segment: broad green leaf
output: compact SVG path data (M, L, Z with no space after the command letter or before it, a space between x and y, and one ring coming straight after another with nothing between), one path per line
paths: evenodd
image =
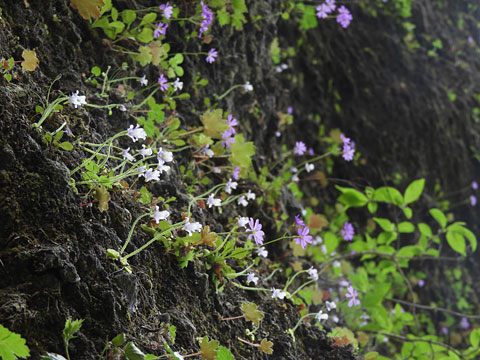
M348 206L355 207L361 207L367 204L368 200L366 196L362 193L361 192L351 188L345 188L338 186L335 187L342 193L337 200Z
M250 321L256 324L257 325L259 325L259 322L264 316L263 312L257 310L257 305L254 303L247 302L243 302L241 305L241 309L245 318L246 321Z
M120 333L115 337L111 341L114 346L118 347L122 346L125 342L126 338L124 333Z
M376 218L374 217L373 219L384 231L389 232L393 232L395 228L394 224L389 220L384 218Z
M157 14L152 12L147 14L143 17L139 26L147 24L151 24L152 23L156 20Z
M423 191L425 182L425 179L420 179L413 181L407 188L404 195L404 204L406 205L411 203L417 200L421 195Z
M245 0L232 0L231 3L232 9L236 12L247 12L248 10L245 3Z
M448 230L446 234L446 238L448 243L452 249L456 251L465 256L466 256L466 245L464 236L460 232L453 230Z
M150 43L154 38L153 30L151 28L145 27L144 27L140 33L136 35L136 37L140 42L145 43Z
M363 297L361 302L364 307L375 307L380 304L382 303L383 299L388 292L389 292L391 284L389 283L383 283L381 284L377 284L374 289L373 291L367 292L365 296Z
M124 10L121 12L121 16L123 21L127 26L131 24L136 18L136 13L132 10L126 9L128 10Z
M477 241L476 237L473 232L461 225L457 223L454 223L447 228L447 231L452 230L459 232L461 234L469 240L473 251L475 251L477 247Z
M57 145L64 150L69 151L71 151L73 149L73 145L69 142L63 142Z
M400 257L413 257L413 256L421 254L422 252L421 248L415 245L408 245L403 247L395 254Z
M220 108L216 110L207 110L200 118L201 121L204 127L203 133L211 138L221 139L224 132L230 128L226 121L223 117L223 112Z
M135 54L135 60L139 62L142 65L140 66L145 66L151 62L152 60L152 56L150 47L146 46L140 46L139 48L139 52L136 56Z
M396 189L392 187L380 187L374 191L373 198L376 201L391 203L400 206L403 204L403 197L401 193Z
M4 360L14 360L18 358L26 358L30 355L28 347L26 345L26 341L20 335L15 333L0 325L0 357Z
M125 357L128 360L144 360L145 356L145 354L132 342L128 342L124 349L123 349Z
M473 348L478 348L480 343L480 329L474 329L470 334L470 342Z
M250 168L252 162L251 158L255 153L255 147L253 142L245 142L243 134L236 134L235 137L235 142L231 146L231 154L230 161L233 166L238 166L241 168Z
M221 345L218 349L216 357L216 360L235 360L235 359L231 353L230 350L222 346Z
M323 235L324 242L326 246L327 250L327 251L329 254L336 250L340 242L340 239L335 234L331 232L328 232Z
M432 236L432 231L429 225L428 225L424 223L420 223L417 225L420 232L420 233L428 238Z
M408 222L402 222L397 225L398 232L403 233L411 233L415 231L415 227L412 223Z
M404 214L407 219L411 219L412 217L412 211L410 207L405 207L401 210L403 210Z
M434 208L429 210L430 215L437 221L442 228L446 228L445 227L447 223L447 219L443 212L441 210Z

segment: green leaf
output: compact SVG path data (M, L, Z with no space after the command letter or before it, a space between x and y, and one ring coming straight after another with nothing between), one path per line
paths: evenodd
M11 82L12 78L12 75L9 73L5 74L4 73L4 77L7 82Z
M248 9L245 3L245 0L232 0L231 3L232 9L236 12L247 12L248 10Z
M250 168L252 162L251 158L255 153L255 145L251 142L245 142L244 138L242 134L236 134L235 137L235 142L231 146L231 154L230 161L233 166L238 166L241 168Z
M76 337L72 336L80 329L82 324L84 320L82 319L77 320L73 320L69 317L70 318L67 318L63 332L63 340L67 342L72 339Z
M362 193L361 192L351 188L345 188L338 186L336 186L337 190L339 190L343 194L339 196L338 201L339 201L346 205L350 207L361 207L367 204L368 200L366 196Z
M466 256L466 244L464 236L459 232L454 230L448 230L446 234L447 241L451 248L456 251L465 256Z
M69 151L71 151L73 149L73 145L69 142L63 142L57 145L64 150Z
M150 43L154 38L153 30L151 28L145 27L142 30L136 37L140 42L145 43Z
M403 204L403 197L401 193L396 189L392 187L380 187L374 191L373 198L376 201L391 203L400 206Z
M328 232L323 235L323 236L325 244L327 249L327 253L329 254L336 250L340 242L340 240L334 233Z
M157 14L152 12L145 15L142 19L140 24L138 25L141 26L146 24L150 24L152 23L156 20Z
M376 285L374 290L369 292L363 297L361 302L363 306L368 307L375 307L380 304L382 303L383 299L388 292L389 292L391 284L389 283L381 283L383 284L378 284Z
M413 218L412 217L412 212L411 208L407 207L406 207L402 209L406 218L409 219Z
M231 353L230 350L222 346L221 345L218 349L216 357L216 360L235 360L235 359Z
M478 348L480 343L480 329L474 329L470 334L470 342L473 348Z
M145 356L145 355L134 343L130 342L128 342L124 349L123 349L125 357L128 360L144 360Z
M125 335L126 334L123 333L119 334L115 337L111 341L114 346L118 347L122 346L125 342Z
M407 188L404 195L404 204L407 205L417 200L421 195L423 191L425 183L425 179L419 179L414 181L407 187Z
M273 342L269 341L268 340L264 338L261 342L259 347L257 348L262 352L271 355L273 352L272 345L273 347Z
M121 16L124 23L128 26L136 19L136 15L135 11L127 9L128 10L124 10L121 12Z
M469 240L473 251L475 251L477 247L477 240L475 235L471 231L460 224L458 223L454 223L447 228L447 231L457 231Z
M257 310L257 305L254 303L247 302L243 302L241 305L241 309L245 318L246 321L250 321L256 324L257 325L259 325L259 322L264 316L263 312Z
M384 218L376 218L374 217L373 219L384 231L389 232L393 232L395 228L394 224L389 220Z
M214 138L221 139L224 132L230 128L227 122L223 117L223 112L220 108L216 110L209 110L204 113L200 118L201 121L204 127L203 131L205 135Z
M4 360L14 360L18 358L26 358L30 355L28 347L26 345L26 341L20 335L15 333L0 325L0 357Z
M437 221L442 228L446 228L445 227L447 223L447 219L443 212L440 210L435 208L429 210L430 215Z
M404 221L406 222L402 222L397 225L398 232L403 233L411 233L415 231L415 227L412 223L408 222Z
M139 48L139 52L136 56L135 54L135 60L139 62L142 65L140 66L145 66L151 62L152 60L152 56L151 52L150 47L146 46L140 46Z
M101 72L101 69L99 67L95 66L91 69L92 74L94 74L96 76L100 76Z
M297 7L298 8L303 12L302 17L300 20L300 24L302 29L304 30L308 30L314 28L318 25L318 21L316 15L315 7L311 6L307 6L303 4L298 4Z
M418 255L422 253L422 251L420 247L415 245L408 245L403 247L395 254L400 257L412 257L416 255Z

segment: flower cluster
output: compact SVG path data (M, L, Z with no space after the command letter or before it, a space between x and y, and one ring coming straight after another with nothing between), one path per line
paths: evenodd
M319 19L326 19L336 8L335 0L325 0L325 2L316 8L316 14ZM353 19L353 18L350 12L346 7L342 5L338 9L338 14L336 20L343 28L347 28Z
M341 6L338 10L339 14L336 19L339 24L344 28L347 28L349 25L353 18L350 12L345 6Z
M349 161L353 160L354 155L355 151L355 144L350 138L346 137L342 134L340 136L343 142L343 145L342 156L344 160Z
M237 201L239 205L241 205L245 207L248 206L248 200L255 200L257 195L249 190L246 194L239 197Z
M335 2L335 0L325 0L325 2L317 7L316 9L318 18L323 19L327 18L330 13L334 11L336 7Z
M343 227L341 231L342 237L343 235L344 240L349 241L353 240L354 234L355 233L354 228L352 224L348 222L345 222Z
M213 20L213 14L212 12L206 4L202 1L201 0L200 4L202 7L202 13L201 15L203 19L200 29L198 38L199 37L201 37L204 32L207 31Z
M230 114L229 113L227 120L227 124L229 127L222 135L222 140L223 138L222 145L224 147L231 148L231 143L232 145L235 141L234 136L236 132L234 126L238 125L237 119L232 116L234 115Z

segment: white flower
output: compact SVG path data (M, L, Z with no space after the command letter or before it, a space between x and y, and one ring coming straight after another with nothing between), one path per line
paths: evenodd
M86 96L79 96L78 93L79 92L78 89L75 93L71 93L73 94L69 97L69 102L76 108L81 105L83 105L87 104L86 100Z
M164 151L162 147L160 147L157 154L157 159L166 163L174 161L173 160L173 153L169 151L165 150Z
M315 319L316 317L317 321L326 320L328 319L328 314L322 312L324 311L320 310L315 316Z
M225 192L229 194L233 193L232 192L232 189L236 189L238 184L238 183L234 181L230 178L227 183L225 187Z
M242 196L239 197L237 201L239 205L241 205L245 207L248 206L248 201L244 198L246 197L242 195Z
M326 302L326 307L328 311L331 311L332 309L336 309L336 303L332 301L333 302L327 301Z
M328 252L327 248L325 244L324 243L321 247L322 252L325 254L329 253Z
M272 288L271 290L273 291L272 296L273 299L277 298L281 300L284 299L287 294L288 293L284 291L279 289Z
M156 205L155 210L153 213L153 216L155 220L156 223L158 224L160 220L165 220L169 217L170 213L169 212L165 210L163 211L159 211L159 207L157 206Z
M138 174L139 178L140 176L144 176L142 175L146 172L146 168L148 167L144 166L140 166L138 169Z
M299 182L299 178L295 173L292 177L292 181L295 182Z
M350 286L350 283L349 282L345 280L341 280L339 283L340 287L346 287Z
M212 172L217 174L221 173L221 169L217 167L213 167Z
M143 86L147 86L148 84L148 80L146 79L146 75L143 75L141 79L140 77L140 81L139 79L141 85Z
M151 148L145 148L145 146L143 143L142 147L143 148L139 150L140 155L141 154L143 159L147 156L153 155L151 154L153 153Z
M129 152L130 148L128 148L123 150L122 151L122 157L127 160L132 162L136 160L134 158Z
M314 280L318 280L319 276L318 278L318 270L314 268L312 267L314 266L311 267L307 270L309 274L313 281Z
M247 217L241 217L239 218L237 223L239 227L245 227L246 223L247 225L249 221L249 218Z
M253 91L253 87L248 80L244 85L243 87L245 92Z
M184 360L184 357L183 356L178 353L180 352L174 352L174 356L176 357L176 360Z
M295 173L299 170L295 167L292 167L291 170L291 172Z
M160 162L158 163L157 168L160 172L161 173L165 172L166 173L170 170L170 166L164 165L166 164L162 161L158 161Z
M202 154L208 156L210 158L214 156L214 154L213 150L209 149L209 146L211 145L206 145L202 150Z
M191 223L189 218L187 217L184 225L184 229L189 235L190 237L192 234L192 232L200 232L201 228L202 230L202 226L199 222L195 222Z
M319 245L323 243L323 238L322 240L321 236L317 236L313 239L312 244L312 245L317 246L315 245Z
M130 126L127 130L127 135L135 142L139 139L145 140L147 136L147 135L143 128L139 127L138 123L135 128L131 124Z
M181 82L179 78L178 78L174 81L173 86L175 90L175 91L182 90L183 88L183 82Z
M207 204L210 209L213 206L217 206L217 207L221 206L221 199L218 199L214 198L214 194L210 194L209 198L207 200Z
M341 267L341 263L338 261L334 261L333 264L334 267Z
M282 69L282 70L286 70L288 67L289 66L285 63L284 63L280 65Z
M308 173L311 172L314 168L315 167L314 164L310 164L306 163L305 166L305 168Z
M277 136L275 137L280 137L281 136L281 132L280 131L276 131L275 135Z
M259 248L258 248L257 252L259 256L267 258L266 257L268 256L268 252L265 247L261 247Z
M247 200L255 200L256 198L256 194L251 192L251 190L248 190L247 194L246 195Z
M257 285L259 278L254 275L256 274L252 273L249 273L247 279L247 284L251 282L252 282L256 285Z
M124 112L128 110L127 109L122 103L119 107L119 110Z
M340 322L339 321L339 317L337 315L333 315L332 318L332 320L336 323Z
M159 175L160 177L160 173L158 170L154 170L151 168L150 168L142 175L145 177L145 181L147 182L153 180L160 180Z

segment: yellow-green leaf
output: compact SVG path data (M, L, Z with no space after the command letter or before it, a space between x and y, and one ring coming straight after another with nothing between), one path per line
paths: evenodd
M219 344L219 342L215 340L209 341L207 336L204 337L199 340L201 355L203 359L211 360L215 360L216 355Z
M36 56L35 50L24 50L22 54L22 58L25 60L22 63L22 67L24 71L34 71L38 65L39 64L39 60Z
M259 325L259 322L264 316L263 312L257 310L257 305L254 303L247 302L243 302L241 305L241 309L245 318L245 320L250 321L258 325Z
M266 340L268 339L263 339L258 348L261 351L269 355L273 353L273 348L272 350L273 342Z
M78 10L81 16L86 20L88 20L90 16L95 19L99 18L101 14L99 9L104 6L104 0L72 0L70 6Z
M200 118L201 121L204 126L204 131L203 131L205 135L211 138L215 138L220 139L225 131L229 129L229 126L226 121L222 116L224 112L220 109L215 110L209 110L204 113Z

